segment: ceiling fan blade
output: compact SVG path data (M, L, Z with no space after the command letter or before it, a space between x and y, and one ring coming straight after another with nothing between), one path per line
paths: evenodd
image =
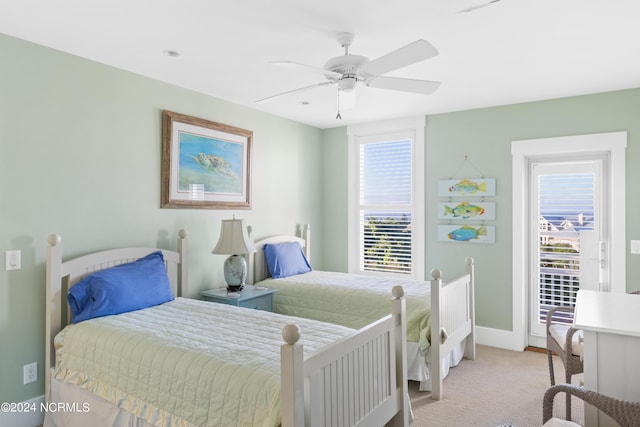
M424 94L431 94L437 90L441 84L440 82L402 78L388 77L378 77L368 82L367 85L371 87L417 93Z
M336 80L342 77L341 74L333 71L315 67L289 61L277 61L273 62L270 62L270 64L290 69L303 71L310 72L323 75L329 79Z
M262 104L270 102L282 97L288 96L297 93L302 92L318 87L329 85L335 82L327 81L304 87L288 91L267 97L256 101L257 104Z
M428 59L437 55L438 51L435 47L425 40L420 39L403 47L371 61L363 65L362 70L367 74L371 76L378 76L416 63Z

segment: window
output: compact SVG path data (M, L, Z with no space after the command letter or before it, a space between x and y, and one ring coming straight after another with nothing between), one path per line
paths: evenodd
M419 279L424 279L424 117L420 120L411 120L387 122L381 124L349 127L349 262L349 271L355 273L394 275L398 274Z
M578 290L584 287L580 280L584 270L589 271L588 266L582 266L582 247L584 233L599 232L602 220L600 213L599 183L602 179L601 172L603 159L595 158L588 161L532 160L530 173L531 179L530 186L533 212L531 219L533 231L530 250L532 254L531 279L531 313L530 326L532 335L545 336L545 323L548 310L556 306L574 307ZM573 320L572 314L561 312L556 314L553 320L570 324ZM599 271L590 272L592 276L599 276Z

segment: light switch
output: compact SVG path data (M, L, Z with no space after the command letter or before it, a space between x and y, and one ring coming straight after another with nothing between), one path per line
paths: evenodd
M13 270L17 270L21 269L21 250L11 250L5 252L5 266L7 271Z
M640 240L631 240L630 243L631 248L630 249L631 254L640 254Z

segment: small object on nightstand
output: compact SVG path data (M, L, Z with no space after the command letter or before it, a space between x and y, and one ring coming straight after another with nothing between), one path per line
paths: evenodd
M258 291L262 291L267 290L267 287L263 286L255 286L255 290Z

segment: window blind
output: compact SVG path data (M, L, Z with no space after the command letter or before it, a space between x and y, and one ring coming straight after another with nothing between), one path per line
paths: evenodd
M412 164L413 144L412 140L396 140L398 141L368 142L360 144L359 198L360 260L360 271L412 274L412 175Z

